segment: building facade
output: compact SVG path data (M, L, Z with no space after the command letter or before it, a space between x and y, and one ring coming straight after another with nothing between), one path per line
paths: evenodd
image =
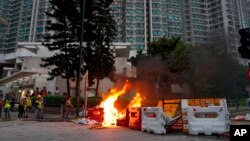
M4 53L10 53L15 52L17 46L17 42L37 42L41 41L44 30L46 20L45 11L48 7L48 1L46 0L10 0L10 7L9 5L10 11L8 17L8 34L6 44L4 51Z
M4 74L0 79L0 91L4 94L8 93L12 93L16 95L24 95L28 90L32 93L34 89L39 88L40 91L44 87L45 87L49 95L53 95L57 87L61 95L67 92L66 88L66 80L61 78L62 77L57 77L52 80L47 80L49 77L48 71L54 66L44 68L39 65L43 63L41 59L52 56L56 51L52 52L48 50L48 48L42 45L41 42L20 42L17 44L17 48L14 53L2 55L0 57L0 62L2 62L0 65L1 74ZM130 77L134 77L135 74L133 74L131 64L126 61L130 55L130 43L113 43L112 49L116 57L114 67L115 65L116 70L115 74L118 76ZM113 87L114 83L108 79L100 80L99 87L99 93L106 92L112 87ZM70 81L71 95L75 97L75 81ZM85 87L84 88L85 79L81 79L80 92L81 90L81 96L83 96ZM92 86L92 89L97 86Z
M163 0L165 1L159 0L114 0L114 1L111 7L112 9L112 13L117 23L118 35L116 41L119 42L127 42L131 43L131 49L142 49L146 50L148 42L155 40L163 36L169 37L174 36L182 36L182 29L181 6L181 0Z
M0 54L4 53L6 42L8 25L8 21L9 11L10 1L8 0L0 0Z
M238 30L249 25L249 0L176 0L114 0L112 7L112 12L117 22L117 26L118 32L117 41L122 42L127 42L131 43L131 49L147 49L147 43L164 36L167 37L178 36L188 43L197 46L214 46L221 52L226 52L238 55L237 48L240 46Z
M179 36L188 43L199 46L215 46L219 48L224 48L225 50L234 54L238 54L237 49L239 45L239 40L238 29L248 27L250 26L250 16L249 0L114 0L111 9L117 24L118 35L115 42L127 42L131 43L131 49L137 50L142 49L146 50L148 42L155 40L163 36L168 37L175 36ZM49 8L49 4L47 0L0 0L0 31L5 31L0 33L0 46L0 53L10 53L15 51L17 42L39 42L42 40L42 36L46 22L45 11Z
M250 0L240 0L241 2L241 7L240 7L242 11L241 15L242 13L242 20L243 28L249 28L250 26L250 5L249 7L250 3Z
M183 25L184 25L183 32L185 41L191 44L198 46L211 46L216 48L219 52L223 53L227 53L234 54L236 57L238 54L237 48L240 46L238 30L243 27L242 18L243 20L242 14L243 12L241 8L243 1L233 0L183 0Z

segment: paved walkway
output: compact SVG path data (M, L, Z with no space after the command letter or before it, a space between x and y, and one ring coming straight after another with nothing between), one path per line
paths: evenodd
M75 115L70 115L69 118L70 119L66 119L62 118L60 114L50 114L44 113L44 118L42 119L38 119L37 120L36 115L33 111L32 113L29 113L29 117L27 118L23 118L20 120L29 121L51 121L55 122L59 121L57 122L64 121L69 121L74 118L75 118ZM2 115L0 119L0 121L13 120L18 120L18 111L11 111L10 113L10 117L12 118L8 119L5 119L5 115L4 111L2 111Z

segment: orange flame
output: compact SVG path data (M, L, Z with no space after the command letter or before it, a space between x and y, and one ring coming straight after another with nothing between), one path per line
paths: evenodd
M119 111L115 108L114 104L119 96L123 94L125 94L126 90L129 89L130 85L127 80L124 86L123 86L122 90L111 89L110 94L105 100L101 102L100 107L104 108L104 120L102 124L104 126L116 125L116 123L117 119L121 118L125 116L125 110L123 111ZM140 107L141 105L141 100L142 100L139 93L136 93L136 95L130 103L128 107Z
M141 103L142 99L140 96L140 93L137 92L136 95L129 104L128 107L141 107Z

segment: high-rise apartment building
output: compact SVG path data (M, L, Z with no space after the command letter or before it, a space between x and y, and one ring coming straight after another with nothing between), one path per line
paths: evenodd
M5 48L4 49L4 53L10 53L15 51L17 42L37 42L41 41L42 37L42 34L44 30L46 20L45 17L45 10L48 6L48 4L47 0L10 0L10 5L9 7L10 11L8 17L8 35Z
M249 0L114 0L111 8L117 24L118 35L115 42L128 42L132 44L130 49L146 49L148 43L163 36L169 37L174 36L179 36L187 42L194 45L201 46L215 46L219 49L225 49L230 52L237 53L237 49L239 46L239 38L238 29L248 27L250 26L250 16ZM49 6L47 0L0 0L0 36L4 38L0 38L0 53L10 53L15 51L17 42L37 42L41 41L46 21L45 11Z
M4 51L6 41L7 33L8 18L9 10L9 5L10 3L9 2L11 1L7 0L0 0L0 53L1 55Z
M194 45L198 45L207 46L209 42L209 20L208 7L207 0L184 0L182 4L182 8L183 28L183 33L185 41Z
M210 28L210 42L215 46L218 48L223 49L224 46L224 49L226 45L226 50L222 50L223 52L226 51L233 54L237 55L238 53L237 49L240 45L239 41L240 37L238 31L242 26L240 12L241 14L240 5L240 1L236 0L220 0L212 1L209 4L209 10L210 16L209 20Z
M116 20L117 24L118 34L117 38L117 42L128 42L132 44L131 47L133 49L147 49L147 43L163 36L169 37L174 36L182 36L182 29L181 6L181 0L114 0L112 7L112 12Z
M218 51L225 52L229 52L234 54L238 53L237 49L239 46L239 38L238 29L242 28L241 15L242 11L241 10L241 1L235 0L183 0L183 22L184 28L183 32L185 36L184 38L187 42L198 46L202 45L207 46L214 46Z
M241 7L240 7L242 11L241 13L242 19L243 28L249 28L250 26L250 0L240 0L241 2Z
M131 42L133 49L147 49L147 43L163 36L169 37L174 36L180 36L188 43L198 46L215 46L219 50L238 54L237 49L239 46L239 37L238 30L243 27L242 18L245 22L245 27L248 23L249 19L247 17L249 14L245 12L242 16L243 11L247 11L247 0L237 1L239 0L115 0L112 6L112 10L117 22L118 34L117 41L122 42ZM241 5L244 5L242 11Z

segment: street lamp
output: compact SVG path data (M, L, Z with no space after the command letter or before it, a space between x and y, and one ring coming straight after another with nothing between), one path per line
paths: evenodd
M79 103L80 87L80 77L82 62L82 46L84 31L84 22L85 6L85 0L82 0L82 12L81 19L82 17L81 22L81 34L80 39L79 54L79 65L77 75L77 82L76 80L77 85L76 83L77 88L76 97L77 103L76 112L76 116L79 116Z

